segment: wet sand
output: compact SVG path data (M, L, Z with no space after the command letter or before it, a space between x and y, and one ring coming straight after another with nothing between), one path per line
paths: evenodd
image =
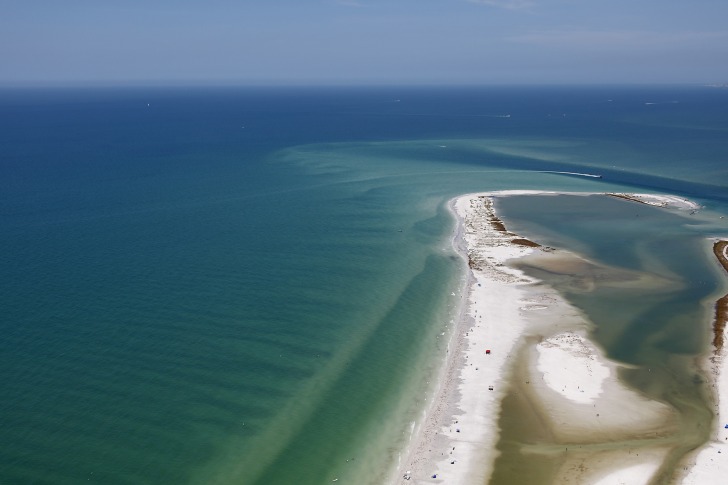
M716 417L714 425L715 431L710 442L689 456L684 461L680 483L684 485L699 485L725 482L728 475L728 358L725 346L725 328L728 321L728 294L717 300L715 307L715 314L713 326L713 348L710 356L704 360L703 367L709 371L710 384L714 399L714 410ZM728 274L728 240L718 240L713 243L713 252L717 261Z
M538 471L538 483L648 483L662 466L670 449L670 440L665 439L674 429L678 416L669 406L647 398L623 385L618 378L621 365L609 360L589 339L590 323L553 289L509 265L508 261L538 258L543 265L579 267L585 260L569 252L546 247L511 232L493 210L493 197L536 193L509 191L463 196L451 202L461 227L454 240L470 267L469 292L452 337L443 374L430 404L414 426L413 436L390 482L395 483L511 483L529 483L529 477L518 475ZM685 199L630 193L642 203L693 210L696 206ZM501 428L522 427L528 439L523 443L500 443ZM519 419L502 422L502 406L517 407ZM540 465L530 471L514 469L525 458Z

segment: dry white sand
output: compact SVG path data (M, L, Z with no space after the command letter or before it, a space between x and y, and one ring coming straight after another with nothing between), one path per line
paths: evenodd
M479 269L473 269L467 305L456 328L447 370L431 406L427 411L410 448L410 452L397 471L396 483L409 476L412 483L483 483L490 474L494 456L493 452L498 436L498 410L506 389L505 377L510 356L526 325L519 308L533 303L524 285L530 282L517 271L503 265L507 260L523 256L531 252L531 248L510 244L511 236L507 236L493 228L486 218L486 213L470 206L478 199L474 196L460 198L455 201L454 208L460 220L461 230L455 239L464 239L470 258L479 261Z
M472 194L457 198L452 205L459 219L460 231L456 237L456 246L467 252L472 274L467 302L455 331L443 376L430 405L416 425L410 445L391 483L442 483L455 484L486 483L492 473L497 453L495 446L499 437L498 423L502 399L508 390L516 354L527 357L531 395L546 411L556 435L572 442L579 437L613 439L638 437L646 433L658 434L670 412L667 406L647 399L627 388L617 378L617 364L608 360L586 337L589 323L554 290L508 266L507 261L534 253L549 257L552 249L530 247L512 242L518 235L500 230L492 207L493 197L534 194L559 195L555 192L525 191L503 191L494 193ZM637 445L635 449L573 450L559 473L558 483L591 483L603 485L614 483L647 483L663 461L668 450ZM640 202L683 209L694 208L682 199L667 196L641 195ZM528 348L526 337L542 339ZM558 250L561 259L565 253Z
M603 393L603 383L611 374L610 368L598 359L596 349L591 346L585 338L572 332L567 332L550 338L540 343L536 347L539 355L537 369L542 375L544 383L551 389L574 402L586 404L592 403Z
M685 198L673 195L659 194L619 193L610 193L609 195L626 198L649 205L666 208L694 211L701 209L701 206L695 202Z

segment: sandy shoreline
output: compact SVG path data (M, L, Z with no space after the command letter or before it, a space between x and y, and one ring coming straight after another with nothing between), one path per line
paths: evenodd
M725 328L728 321L728 294L716 301L713 329L713 351L711 356L705 359L704 366L710 373L712 391L714 396L716 420L715 426L716 430L710 442L692 454L686 461L681 482L684 485L699 485L711 483L723 483L728 475L728 352L725 345ZM728 240L716 240L713 245L713 251L719 264L728 272Z
M643 438L649 435L657 436L669 428L675 414L664 404L649 400L624 386L617 378L618 364L607 359L587 337L590 323L554 290L506 265L507 260L532 256L543 258L578 258L568 252L542 247L508 230L493 209L493 198L514 195L561 195L554 192L503 191L468 195L451 200L450 207L459 221L454 244L467 259L470 270L468 295L463 304L449 347L447 360L432 401L416 424L408 447L389 483L488 483L496 461L501 403L506 394L515 389L530 399L540 411L558 442L573 444L572 450L532 449L533 453L563 453L556 483L648 483L663 462L668 450ZM691 211L700 207L682 198L647 194L606 194L642 203ZM713 474L711 457L700 452L683 483L707 483L705 473ZM580 438L586 435L633 443L634 447L603 449ZM728 372L712 369L719 390L728 391ZM721 401L721 419L728 419L728 396ZM728 448L723 454L728 462Z

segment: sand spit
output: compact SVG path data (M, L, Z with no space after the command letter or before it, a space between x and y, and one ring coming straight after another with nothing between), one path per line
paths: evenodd
M683 210L696 211L700 209L700 205L690 200L678 196L658 194L608 193L606 195L658 207L669 208Z
M554 257L560 261L574 256L567 252L541 246L509 231L493 210L493 198L514 195L560 195L554 192L504 191L462 196L451 203L460 222L454 244L466 254L471 273L468 297L451 341L446 367L433 399L415 429L406 454L401 460L391 483L436 483L459 484L488 483L497 457L501 401L512 388L524 393L541 414L555 440L522 451L528 453L560 454L562 464L554 483L579 484L647 483L662 463L668 451L659 440L650 440L665 433L674 414L666 405L645 398L624 386L617 378L618 364L608 360L587 338L589 323L554 290L508 265L507 261L535 254L542 258ZM673 198L666 197L663 202L673 204ZM661 200L651 195L651 201Z
M493 212L491 198L474 196L458 198L452 206L460 221L455 244L466 253L472 273L467 304L463 307L450 348L447 367L439 387L411 444L408 456L401 462L394 483L483 483L490 474L498 434L497 430L498 410L506 388L507 362L527 324L520 315L521 307L538 302L528 300L524 285L530 282L518 272L504 265L505 261L523 256L533 251L532 247L510 241L518 237L508 232Z

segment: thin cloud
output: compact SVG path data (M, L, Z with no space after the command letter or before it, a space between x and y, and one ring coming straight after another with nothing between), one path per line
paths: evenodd
M506 40L515 43L549 45L565 45L587 47L608 47L637 45L642 46L659 46L679 44L694 44L704 42L719 41L728 38L728 32L724 31L712 32L687 31L681 32L625 31L599 31L577 30L546 30L533 32L525 34L507 37Z
M527 9L535 5L535 2L531 0L467 0L472 3L493 7L511 10L522 10Z

